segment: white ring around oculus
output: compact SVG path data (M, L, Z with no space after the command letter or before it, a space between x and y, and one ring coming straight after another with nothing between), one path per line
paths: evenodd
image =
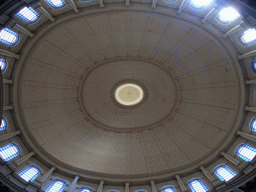
M126 106L130 106L135 105L139 103L140 103L144 96L144 93L141 87L135 84L127 83L118 87L115 92L115 98L117 101L119 103Z

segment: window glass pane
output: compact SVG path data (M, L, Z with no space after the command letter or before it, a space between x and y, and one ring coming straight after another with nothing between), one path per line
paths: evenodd
M50 5L51 6L55 8L59 8L64 6L65 4L64 0L46 0Z
M205 7L206 6L210 4L213 0L191 0L192 5L197 8Z
M251 160L255 157L256 153L256 149L248 145L243 144L243 145L240 146L237 150L237 155L244 160L248 162L251 161L253 161Z
M256 132L256 118L253 118L251 121L250 127L252 131Z
M5 59L1 58L0 59L0 63L1 71L4 72L7 67L7 63Z
M88 188L82 188L78 191L81 192L92 192L92 190Z
M189 183L190 189L191 187L192 192L207 192L209 190L207 186L206 186L202 180L197 179L197 180L190 181Z
M253 60L251 64L252 69L255 73L256 71L256 60Z
M227 166L223 165L224 166L221 166L217 168L216 168L215 172L216 176L217 176L221 179L220 180L224 181L228 181L237 175L234 171Z
M221 22L225 23L229 23L237 19L240 15L237 10L232 7L228 7L223 9L222 9L219 14L218 17Z
M7 126L7 122L5 118L3 116L1 123L0 131L1 131L5 130Z
M240 37L241 40L244 45L248 46L253 44L256 43L256 30L252 28L249 29L243 33Z
M26 22L31 23L36 21L37 19L38 21L39 15L35 10L30 7L28 8L29 7L25 7L21 9L16 15L20 18Z
M15 157L19 155L19 148L14 144L9 144L1 148L0 149L0 154L1 158L5 161L8 161Z
M62 192L65 186L65 183L64 182L59 180L56 180L54 181L50 184L46 190L46 192Z
M163 189L162 192L176 192L176 189L173 187L167 187Z
M18 38L18 34L11 30L7 28L3 28L0 32L0 42L10 46L15 44L17 42Z
M21 171L18 175L26 181L28 182L29 181L33 181L40 173L39 169L37 167L33 166L30 166Z

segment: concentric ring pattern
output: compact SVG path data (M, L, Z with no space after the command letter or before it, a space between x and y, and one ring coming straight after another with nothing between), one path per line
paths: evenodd
M172 17L151 13L135 11L121 11L117 12L108 12L83 16L64 21L50 30L36 42L24 62L19 83L19 107L27 133L34 139L35 145L43 151L50 159L67 167L90 171L94 173L103 173L116 176L120 175L127 176L135 175L162 174L177 169L182 170L198 164L205 158L215 159L214 152L219 151L222 144L229 135L236 121L238 109L240 104L240 87L235 66L223 45L211 35L202 29L192 24ZM163 68L173 75L177 88L173 89L178 96L173 102L176 107L167 119L158 123L153 127L144 126L143 129L135 129L127 131L113 130L96 123L89 118L82 108L80 100L80 92L87 74L98 66L121 60L125 61L136 60L142 62L152 62L158 68ZM162 80L156 83L159 87L159 95L163 94L164 88L168 93L168 86L164 85ZM105 105L112 104L110 99ZM148 96L153 93L148 89ZM138 75L144 72L137 70ZM148 111L155 110L148 107ZM89 92L94 90L84 89ZM126 62L127 68L130 62Z

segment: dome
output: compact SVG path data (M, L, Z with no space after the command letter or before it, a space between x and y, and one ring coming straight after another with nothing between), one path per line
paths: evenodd
M0 52L5 68L3 72L4 109L0 137L0 155L2 162L2 177L17 190L34 191L40 190L45 191L87 191L107 192L112 191L128 192L145 191L151 192L164 191L227 191L244 183L255 174L256 137L255 120L255 73L254 65L256 33L253 27L256 22L254 10L242 3L233 3L229 1L207 1L203 4L195 0L151 1L114 1L48 0L34 1L30 0L25 6L14 2L11 6L7 4L2 17L3 28L0 33Z

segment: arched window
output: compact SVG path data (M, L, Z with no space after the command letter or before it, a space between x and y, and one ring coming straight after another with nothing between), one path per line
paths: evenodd
M176 192L176 191L175 187L171 186L167 186L169 187L164 187L162 190L162 192Z
M28 166L19 173L18 174L21 178L28 182L29 181L33 181L40 173L39 167L38 169L36 166Z
M225 165L220 165L222 166L218 166L215 170L214 172L217 177L222 181L226 181L226 182L230 180L238 174L232 170L232 169Z
M195 7L198 8L202 8L208 6L211 2L212 4L213 0L191 0L191 4Z
M46 0L51 7L56 8L60 8L64 6L65 5L65 1L63 0Z
M81 192L91 192L93 191L89 188L82 188L78 191Z
M256 59L252 61L251 66L253 71L256 72Z
M18 34L11 30L7 28L3 28L0 32L0 42L5 44L11 46L17 43L18 39Z
M253 118L251 121L250 126L251 130L255 132L256 132L256 118Z
M3 116L2 118L0 130L1 131L5 130L7 126L7 121Z
M23 20L28 23L32 23L38 20L39 19L39 15L35 10L30 7L23 7L16 15Z
M0 148L0 154L1 158L5 161L8 161L14 158L19 155L20 151L17 145L13 143L9 144L8 144L3 147Z
M236 153L240 158L248 162L252 161L256 154L256 150L255 148L250 146L246 144L242 144L237 148Z
M60 180L56 180L52 181L50 185L49 185L45 191L46 192L62 192L65 187L66 183Z
M240 17L240 15L237 10L232 7L227 7L223 9L222 9L219 13L217 17L220 22L228 24L226 23L230 23Z
M192 192L205 192L209 191L209 189L201 179L194 179L189 182L189 187L190 187Z
M256 30L253 28L251 28L245 31L245 32L240 35L240 39L243 45L244 44L245 46L249 46L252 45L256 43Z
M4 72L5 71L7 67L7 63L5 59L1 58L0 59L0 63L1 71Z

